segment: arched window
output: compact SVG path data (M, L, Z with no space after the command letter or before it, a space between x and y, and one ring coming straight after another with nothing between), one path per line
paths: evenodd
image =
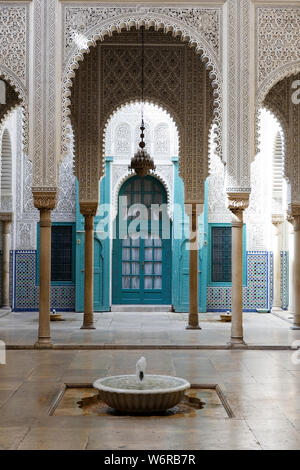
M131 133L129 124L125 123L122 123L117 126L115 133L115 154L118 155L129 155L131 151Z
M3 132L2 142L1 165L1 196L10 196L12 193L12 159L11 142L9 133L7 129Z
M157 125L154 132L154 151L155 155L167 155L169 154L170 138L169 126L164 123L160 123L162 124Z
M279 131L277 132L275 138L273 152L273 160L272 183L272 197L274 201L278 204L282 205L283 186L283 151L282 138Z

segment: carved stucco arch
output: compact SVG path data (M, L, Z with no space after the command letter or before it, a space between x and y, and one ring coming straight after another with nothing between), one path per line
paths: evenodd
M292 86L293 76L299 80L300 76L300 61L291 63L289 67L285 68L285 74L283 67L279 68L277 77L281 78L275 82L275 77L270 83L276 82L269 88L267 93L264 97L263 106L270 111L271 111L282 127L284 144L283 145L285 158L284 159L284 176L290 185L291 195L292 200L300 200L300 172L298 122L300 118L299 105L292 104L291 96L293 92Z
M79 62L83 61L86 54L89 53L91 47L95 47L98 41L104 41L105 37L110 37L115 32L120 33L125 30L128 31L132 28L140 29L143 25L147 29L154 28L155 32L161 30L166 34L171 33L173 37L180 37L183 42L188 42L190 46L194 48L196 53L200 55L202 62L204 62L209 73L213 90L214 100L214 111L215 115L214 119L218 126L219 130L217 141L219 154L221 152L222 130L222 108L221 91L222 87L221 68L220 60L213 48L206 39L203 34L185 23L179 20L162 13L148 12L141 11L139 12L130 12L117 15L114 18L104 19L90 28L81 36L78 33L77 40L77 45L74 39L66 58L63 74L62 87L62 157L68 150L69 139L68 130L68 125L70 122L70 98L72 85L72 81L75 75L75 71L79 66Z
M281 124L283 129L284 134L285 146L285 151L288 152L287 147L288 141L287 137L288 125L284 116L281 109L278 108L265 103L265 100L270 91L280 82L285 79L300 72L300 59L287 64L285 64L279 67L270 74L262 83L259 88L257 92L256 111L256 150L258 154L258 152L260 131L259 126L259 115L260 109L264 107L272 112L277 118Z
M70 113L75 134L75 174L80 182L79 195L82 207L90 201L95 205L98 200L98 181L104 174L104 158L103 145L104 129L109 118L116 109L124 104L140 100L140 79L136 65L137 49L139 42L138 30L134 29L129 32L121 31L125 35L119 39L117 34L105 41L98 41L78 67L78 72L74 75L72 88L70 88ZM149 56L148 60L153 60L151 71L152 75L147 75L144 95L144 99L166 109L176 122L180 137L180 154L179 167L185 186L185 202L201 202L204 198L204 184L208 171L208 138L211 121L215 119L215 95L212 86L212 76L202 59L185 43L181 46L181 39L174 39L161 30L157 32L152 29L148 32L150 42L146 52ZM157 48L157 43L165 48Z
M27 93L19 78L6 67L2 64L0 64L0 78L7 82L9 86L13 89L16 94L17 99L7 108L2 116L0 116L0 135L3 130L3 126L5 121L10 114L12 112L19 107L21 107L23 111L23 122L22 126L23 132L23 140L24 152L28 155L28 135L29 131L28 126L29 122L28 109L28 102Z
M269 75L267 79L263 81L258 91L258 107L262 107L265 99L270 90L279 82L284 79L296 74L300 72L300 59L287 64L285 64L279 67Z

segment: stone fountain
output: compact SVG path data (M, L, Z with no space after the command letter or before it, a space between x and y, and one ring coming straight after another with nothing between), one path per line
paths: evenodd
M136 375L129 375L111 376L99 379L94 382L93 387L98 389L99 399L103 401L112 408L118 411L134 413L136 412L141 413L159 412L164 411L175 406L183 399L185 390L190 389L190 383L183 378L161 375L145 375L146 365L146 359L142 357L136 362Z

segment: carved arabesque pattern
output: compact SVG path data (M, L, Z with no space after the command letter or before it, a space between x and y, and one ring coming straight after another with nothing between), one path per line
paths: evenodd
M264 105L264 101L267 95L272 88L283 79L300 72L300 38L299 34L300 24L300 8L294 5L285 7L256 7L256 32L257 36L256 47L256 55L257 59L256 72L256 87L257 91L256 98L256 151L259 152L259 110Z
M257 9L257 50L258 55L257 72L257 85L259 92L259 100L263 99L266 93L273 85L287 74L287 67L300 62L300 37L299 33L300 27L300 8L294 7L281 8L269 7L261 7ZM288 73L291 74L291 69Z
M115 131L115 139L114 137L115 145L115 154L118 155L126 155L130 153L131 151L131 132L129 124L125 123L120 123L122 124L119 124Z
M188 41L190 45L194 47L206 64L214 90L215 114L215 120L218 124L219 129L218 136L218 149L221 153L222 128L221 123L222 110L221 95L221 52L220 47L221 7L207 9L198 7L188 8L177 7L173 8L135 5L118 7L106 5L105 7L90 6L86 7L64 6L65 48L65 66L63 80L62 105L62 122L63 126L62 147L62 154L68 150L68 133L70 94L74 72L78 67L91 46L95 46L98 40L103 41L105 37L111 36L114 31L119 33L124 30L128 30L133 27L139 28L143 24L146 29L153 28L157 30L161 29L166 33L171 33L174 37L179 36L184 41Z
M226 147L227 164L226 179L227 192L240 193L250 192L250 164L252 156L254 152L254 144L252 141L252 119L251 96L253 89L251 73L252 67L250 50L251 46L250 36L251 26L250 22L251 18L250 5L249 0L227 0L227 43L226 47L227 65L226 90L227 100L226 107L226 133L224 132L224 140Z
M23 141L25 152L28 153L28 98L27 94L28 78L28 38L29 32L28 27L29 5L12 4L10 5L0 4L0 57L3 58L3 63L0 58L0 79L5 80L9 88L13 89L17 99L10 101L10 105L4 108L0 104L0 129L8 115L12 111L19 105L23 106L24 110L23 133ZM14 94L9 90L9 95Z
M33 48L33 74L34 78L32 90L33 99L32 108L32 132L30 136L30 145L33 167L33 187L37 195L44 191L45 197L39 196L38 205L44 200L46 205L52 205L52 193L57 191L58 170L57 153L60 142L60 126L57 122L57 103L61 88L60 82L57 78L57 61L58 47L56 43L58 34L59 24L58 17L59 5L56 0L35 0L33 12L34 37ZM48 59L45 61L45 54Z
M169 128L167 124L160 124L155 128L154 133L154 153L157 154L161 155L165 155L169 153L170 139L170 135Z

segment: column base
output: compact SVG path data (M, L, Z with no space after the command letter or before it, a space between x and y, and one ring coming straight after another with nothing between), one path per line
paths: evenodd
M271 312L271 313L275 313L282 312L282 308L280 307L272 307Z
M51 349L53 348L53 344L50 338L39 338L37 342L34 344L34 348L37 349Z
M80 329L95 330L96 328L93 323L86 323L88 324L83 324Z
M185 329L188 330L201 330L202 328L201 329L200 325L187 325Z
M229 346L233 349L237 348L238 349L247 349L248 347L247 343L246 343L242 337L236 337L238 338L232 337L228 343Z
M10 306L4 306L0 307L0 312L2 310L7 312L11 312L12 310Z

